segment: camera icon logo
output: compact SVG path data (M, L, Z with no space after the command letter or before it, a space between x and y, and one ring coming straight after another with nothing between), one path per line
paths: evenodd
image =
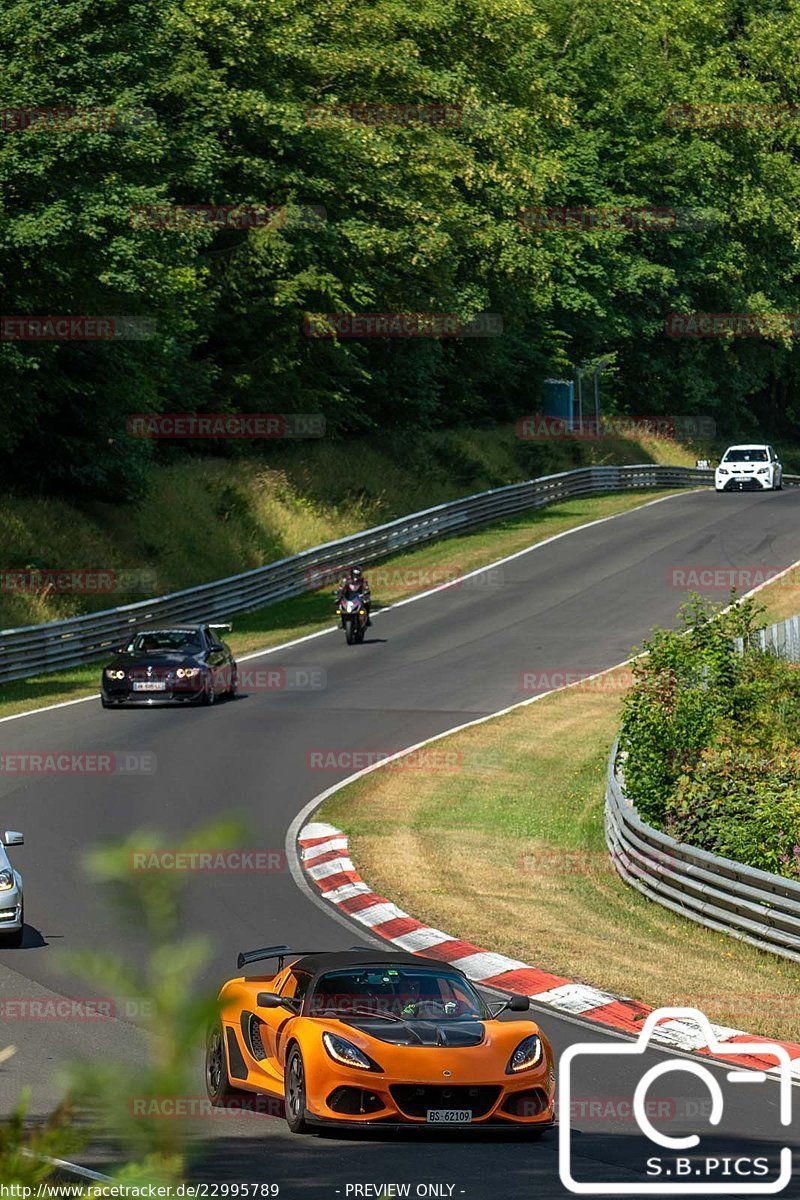
M670 1074L684 1073L699 1079L710 1094L709 1125L719 1127L723 1119L725 1104L718 1071L684 1058L661 1062L644 1071L634 1089L632 1110L639 1133L664 1152L663 1158L647 1158L647 1176L656 1175L657 1181L578 1181L573 1174L573 1131L571 1118L575 1059L602 1059L595 1069L609 1056L615 1060L630 1058L632 1074L636 1073L636 1059L650 1050L664 1050L665 1045L652 1037L662 1021L695 1022L711 1056L774 1058L777 1066L768 1073L748 1068L723 1072L730 1084L768 1084L773 1079L778 1088L778 1119L783 1128L792 1124L792 1061L785 1047L771 1041L720 1043L707 1016L694 1008L662 1008L650 1013L635 1043L620 1046L591 1042L576 1043L568 1047L561 1057L559 1087L559 1168L562 1185L575 1195L607 1196L692 1195L699 1196L774 1195L784 1190L792 1180L792 1152L789 1146L782 1147L776 1159L778 1174L767 1180L768 1166L753 1170L752 1163L766 1163L767 1159L724 1159L713 1157L682 1157L700 1146L702 1140L696 1132L673 1137L654 1127L647 1110L648 1092L652 1084ZM724 1180L713 1179L722 1161L727 1166ZM741 1167L742 1163L752 1165L748 1171Z

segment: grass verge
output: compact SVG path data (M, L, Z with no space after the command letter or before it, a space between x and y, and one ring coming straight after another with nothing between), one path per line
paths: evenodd
M462 574L582 524L630 510L654 498L675 493L644 490L569 501L552 505L456 538L449 539L394 558L368 571L376 609ZM228 639L236 656L271 647L332 625L332 605L328 588L233 617L234 631ZM38 676L0 686L0 717L86 696L96 692L99 684L98 663L66 671Z
M606 854L603 831L605 774L609 753L620 724L622 699L630 683L630 668L625 668L550 695L513 713L446 738L446 750L458 756L456 771L412 771L413 787L400 759L335 794L317 814L348 832L354 860L372 887L421 920L457 936L547 970L657 1007L677 1004L698 1007L719 1024L800 1042L800 966L707 930L645 899L617 877ZM761 599L774 603L768 588Z

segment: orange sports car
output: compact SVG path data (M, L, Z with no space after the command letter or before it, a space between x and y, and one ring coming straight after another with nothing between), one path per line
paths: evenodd
M220 989L220 1018L208 1034L205 1081L212 1104L227 1107L249 1093L283 1100L289 1129L297 1133L322 1125L378 1127L469 1127L476 1130L523 1129L536 1134L553 1127L555 1080L553 1053L547 1038L530 1018L498 1020L501 1012L522 1013L530 1009L528 996L513 996L489 1007L462 971L439 961L409 953L356 948L342 952L299 952L280 945L239 955L238 966L267 960L276 968L270 973L231 979Z

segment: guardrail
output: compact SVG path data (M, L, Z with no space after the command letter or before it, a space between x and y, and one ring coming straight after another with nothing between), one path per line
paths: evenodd
M209 621L257 608L328 584L350 562L373 562L410 548L560 500L633 489L690 487L713 483L713 470L647 465L626 466L595 466L577 469L483 492L442 504L241 574L160 597L64 620L0 631L0 683L94 661L127 639L133 629L157 621Z
M800 883L753 868L682 843L643 822L626 794L617 772L618 746L615 742L609 763L605 804L606 841L614 866L622 878L646 897L685 917L793 961L800 961ZM794 616L754 633L753 644L774 651L793 661L800 661L800 616ZM735 639L738 650L743 653L743 639Z
M796 615L756 631L750 637L750 644L763 650L771 649L778 655L791 661L800 661L800 615ZM737 638L734 643L740 654L744 652L744 638Z

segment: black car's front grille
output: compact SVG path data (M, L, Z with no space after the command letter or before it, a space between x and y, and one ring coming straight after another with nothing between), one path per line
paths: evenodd
M426 1117L428 1110L458 1109L470 1111L473 1118L479 1118L486 1115L492 1109L500 1094L501 1088L497 1086L463 1086L407 1085L391 1085L390 1090L392 1097L402 1112L411 1117Z
M128 673L130 679L137 681L159 681L171 679L173 675L173 668L161 667L154 667L148 671L148 668L139 667L137 668L132 668Z

